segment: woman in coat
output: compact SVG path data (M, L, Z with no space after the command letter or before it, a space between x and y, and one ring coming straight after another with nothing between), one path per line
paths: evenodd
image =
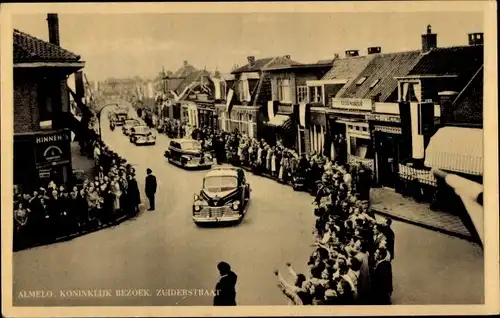
M133 216L137 215L139 211L139 204L141 203L140 194L137 181L136 180L133 175L128 175L128 190L127 194L128 198L128 204L129 204L132 215Z

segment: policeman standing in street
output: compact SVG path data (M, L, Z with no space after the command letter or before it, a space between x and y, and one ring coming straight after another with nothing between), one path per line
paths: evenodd
M147 174L145 182L145 190L146 196L147 196L150 203L150 207L147 211L154 211L155 209L155 195L157 188L157 182L156 177L152 174L152 170L149 168L146 170Z

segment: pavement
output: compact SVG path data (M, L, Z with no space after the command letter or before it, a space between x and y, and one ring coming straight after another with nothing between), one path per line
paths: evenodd
M419 203L410 198L406 198L391 189L381 188L372 188L370 193L371 203L371 208L375 213L432 230L467 240L473 241L474 239L459 217L446 212L431 210L428 203Z
M247 179L252 187L251 200L246 217L241 224L234 226L198 228L191 220L192 195L199 191L205 171L186 171L167 163L163 155L169 140L165 135L158 135L156 146L138 147L130 143L118 129L112 132L103 124L103 138L109 146L135 165L143 204L148 207L143 190L146 167L151 168L158 179L157 208L154 212L144 211L136 218L125 221L117 226L108 228L67 241L16 252L13 256L14 306L173 306L177 305L208 306L212 304L212 296L171 295L174 289L211 291L219 278L216 265L220 261L228 261L238 276L237 301L239 305L286 305L288 301L278 288L273 271L278 268L286 278L286 262L291 262L297 272L306 272L313 241L312 231L315 219L312 210L312 198L308 193L296 192L290 187L266 178L247 173ZM392 226L396 236L395 257L393 262L394 304L478 304L484 302L484 265L482 248L470 242L395 220ZM113 295L108 297L70 296L64 291L96 289L109 289ZM41 290L54 293L52 297L40 298L21 298L21 291ZM146 290L152 296L116 296L116 290Z

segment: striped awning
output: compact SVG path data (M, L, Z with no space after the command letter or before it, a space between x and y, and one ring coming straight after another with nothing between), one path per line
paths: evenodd
M275 127L286 129L290 129L292 125L292 119L290 115L288 115L276 114L274 117L269 120L266 124L270 126Z
M425 152L425 164L427 167L434 168L473 175L483 175L483 167L484 163L483 150L483 130L475 128L453 127L443 127L437 131L430 141Z

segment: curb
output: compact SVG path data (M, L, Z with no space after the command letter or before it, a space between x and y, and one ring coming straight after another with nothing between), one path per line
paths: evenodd
M371 208L373 212L382 216L386 217L402 222L417 226L433 231L441 233L447 235L459 238L473 243L477 243L471 235L467 235L453 231L448 230L443 228L420 222L412 219L389 213L383 210Z
M462 239L468 241L472 243L477 243L475 239L470 234L468 235L449 230L421 222L408 218L390 213L383 210L376 209L372 208L373 212L382 216L386 217L402 222L416 226L418 226L426 229ZM260 174L259 176L273 180L275 179L265 174ZM251 169L247 167L242 167L245 171L251 172ZM289 186L289 184L284 184Z

